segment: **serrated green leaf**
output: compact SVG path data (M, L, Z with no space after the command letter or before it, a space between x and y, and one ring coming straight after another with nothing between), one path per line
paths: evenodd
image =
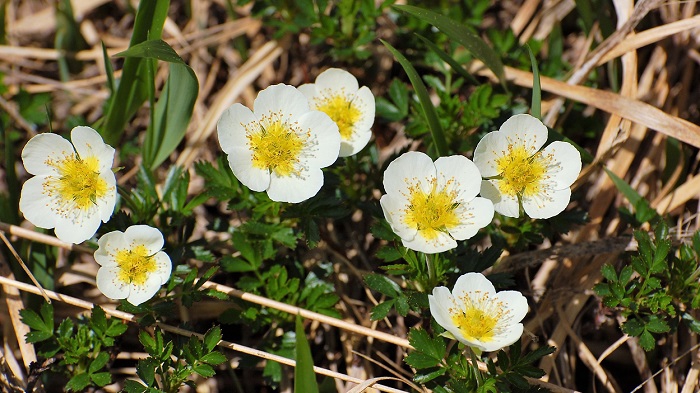
M644 323L637 318L633 317L626 321L621 327L623 332L631 336L636 337L642 334L644 330Z
M199 364L193 367L193 371L201 376L206 378L211 377L215 375L215 371L214 370L210 365L206 364Z
M31 328L38 331L48 331L48 328L42 319L37 313L32 310L28 309L23 309L19 311L21 318L22 322L27 325Z
M601 269L601 272L604 278L611 282L616 282L618 279L617 274L613 266L609 264L605 264Z
M117 337L123 334L128 329L128 325L119 320L113 319L112 320L108 328L105 333L108 336L113 337Z
M645 329L639 337L639 342L642 348L646 351L651 351L655 346L656 342L653 336L649 331L646 330Z
M383 275L377 274L372 273L365 276L364 279L369 288L392 298L401 295L401 289L398 284L393 281L387 277Z
M446 345L444 339L437 337L432 339L424 329L411 329L409 336L409 342L416 350L424 353L427 355L440 360L444 358L446 350Z
M137 363L137 374L148 386L152 386L154 382L155 378L155 370L157 366L157 360L152 358L148 358Z
M90 376L86 373L81 373L74 376L69 380L65 386L66 391L81 391L87 387L90 383Z
M221 341L222 335L220 327L214 326L208 330L205 334L203 341L207 353L213 351L217 344Z
M53 336L53 332L43 331L30 331L30 332L26 334L26 342L29 343L35 343L47 340Z
M666 321L661 319L655 315L651 315L644 328L653 333L665 333L670 331L670 327Z
M88 368L88 374L92 374L97 372L105 366L109 360L109 354L106 352L100 352L90 364Z
M131 380L127 379L124 383L124 384L123 388L125 392L130 393L142 393L146 392L148 388L140 383L134 380Z
M157 351L156 344L156 340L147 332L142 329L139 333L139 340L144 347L147 353L155 356Z
M90 320L93 328L99 334L104 333L107 329L107 322L106 315L103 309L99 305L95 305L92 310L91 316Z
M431 372L425 373L418 373L414 376L413 380L417 383L424 384L434 379L443 375L447 372L448 368L439 368Z
M437 359L422 352L414 351L404 358L404 362L410 366L419 369L423 369L437 366L441 363L441 359Z
M380 303L373 307L369 318L373 321L380 320L386 317L391 310L395 303L395 299L390 299L390 300Z
M316 381L314 369L313 359L300 316L297 314L295 323L296 327L296 363L294 379L294 393L318 393L319 389Z
M221 353L217 351L215 351L207 354L203 356L200 360L202 362L215 366L223 363L227 361L227 360L226 356Z
M98 387L102 387L107 385L111 383L111 374L108 372L101 372L99 373L92 374L91 373L90 378Z

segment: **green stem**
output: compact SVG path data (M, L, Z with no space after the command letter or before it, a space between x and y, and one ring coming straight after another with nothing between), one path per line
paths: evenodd
M424 254L425 256L428 273L429 283L430 281L430 287L433 287L435 283L435 274L436 276L435 268L435 264L431 257L431 254ZM437 258L437 254L435 254L436 259Z
M482 352L467 345L467 350L471 359L471 367L473 371L477 381L477 387L483 386L483 377L479 369L478 364L478 360L477 355L474 351Z

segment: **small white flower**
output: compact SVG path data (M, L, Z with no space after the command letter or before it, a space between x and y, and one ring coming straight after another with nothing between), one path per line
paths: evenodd
M438 253L457 247L456 240L464 240L472 237L482 228L490 223L494 214L494 207L488 199L477 197L481 183L481 177L477 168L469 159L460 155L440 158L434 162L426 154L419 152L407 152L389 164L384 174L383 184L387 194L382 196L380 202L385 217L396 234L400 236L405 247L425 253Z
M335 68L330 68L317 76L314 84L304 84L298 88L308 99L311 109L319 110L327 114L337 124L341 136L340 157L344 157L356 154L366 146L372 134L371 130L375 115L375 99L369 88L365 86L360 88L357 79L347 71Z
M336 124L323 112L310 110L307 99L293 86L278 84L267 88L260 92L254 102L254 112L240 104L235 104L225 111L217 124L218 138L223 151L227 154L230 167L238 180L253 191L266 191L272 200L286 202L297 203L312 197L320 190L324 180L321 168L329 166L337 159L340 146L340 136Z
M523 326L521 322L528 310L527 300L519 291L503 291L496 293L495 289L491 282L481 273L468 273L459 277L451 293L446 287L435 287L432 294L428 296L431 314L435 318L436 322L459 341L473 348L489 352L511 345L519 339L523 332Z
M46 133L37 135L29 140L22 152L23 165L29 174L36 175L24 183L20 196L19 207L26 219L36 226L45 229L55 228L56 236L61 240L72 243L79 243L92 237L97 230L101 222L107 222L113 212L116 201L116 180L111 168L114 160L115 150L104 142L98 133L90 127L78 126L71 131L71 142L56 134Z
M158 229L145 225L135 225L127 228L125 232L117 231L110 232L101 237L98 241L99 246L94 255L96 262L101 265L96 278L98 289L107 297L111 299L125 299L130 303L136 306L152 298L170 277L172 266L169 256L161 250L164 244L163 236Z
M533 218L550 218L562 212L568 204L571 196L570 187L577 178L582 166L580 154L570 143L559 141L553 142L540 151L547 139L548 132L546 126L536 118L526 114L511 116L497 131L488 133L478 144L474 152L474 162L486 180L482 184L481 195L491 200L497 212L510 217L518 217L520 213L520 202L528 215Z

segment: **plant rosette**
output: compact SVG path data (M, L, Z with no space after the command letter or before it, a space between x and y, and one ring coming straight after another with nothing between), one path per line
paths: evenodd
M563 211L569 203L571 195L570 187L577 178L582 166L580 153L569 142L555 141L542 149L547 139L548 133L547 127L536 118L526 114L520 114L511 117L503 123L499 130L488 133L480 141L474 151L474 162L485 179L481 187L481 195L493 201L496 212L509 217L519 217L521 205L526 214L533 218L543 219L555 216Z
M301 85L299 89L307 98L312 109L324 112L337 124L341 138L339 157L344 157L356 154L366 146L372 134L371 129L374 122L375 112L375 98L367 86L360 87L356 78L350 73L344 70L336 68L330 68L318 75L314 83Z
M321 169L330 165L337 159L340 146L340 136L337 125L323 112L311 110L305 96L294 87L282 83L262 90L255 99L253 111L241 104L235 104L224 112L217 125L218 138L222 149L227 155L229 165L238 180L253 191L265 191L272 200L282 202L298 203L310 198L317 194L324 182L324 177Z
M107 297L111 299L125 299L130 303L136 306L150 299L157 293L161 286L169 280L172 268L172 264L168 255L163 251L164 239L162 234L158 229L144 225L135 225L127 228L125 232L117 231L109 232L98 240L98 248L94 254L96 262L101 266L98 271L96 280L98 289Z
M71 142L56 134L46 133L37 135L30 139L22 151L22 161L27 172L35 176L26 181L22 187L19 204L19 209L27 220L37 227L48 229L55 228L56 235L60 240L71 243L81 243L94 235L102 222L108 222L113 212L116 201L116 180L112 167L115 153L115 149L105 143L99 134L88 126L78 126L71 130Z
M428 296L430 310L431 314L438 324L444 328L451 336L460 342L479 351L492 352L515 343L521 337L524 328L521 322L527 313L528 307L526 298L519 291L506 291L496 292L492 283L482 273L466 273L458 278L452 291L443 286L434 288L432 294Z
M384 173L383 182L386 194L381 197L380 202L385 217L393 230L402 240L404 246L413 250L430 254L446 251L456 247L457 241L471 238L482 228L490 223L494 214L493 204L487 199L478 197L482 177L473 162L461 155L438 158L435 162L426 154L419 152L407 152L391 162Z

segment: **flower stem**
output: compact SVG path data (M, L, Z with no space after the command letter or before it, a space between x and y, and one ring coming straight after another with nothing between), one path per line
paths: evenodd
M467 345L467 350L469 354L471 361L471 367L474 374L476 378L477 387L483 386L483 377L479 369L478 364L478 356L475 352L481 353L480 349L475 349Z

